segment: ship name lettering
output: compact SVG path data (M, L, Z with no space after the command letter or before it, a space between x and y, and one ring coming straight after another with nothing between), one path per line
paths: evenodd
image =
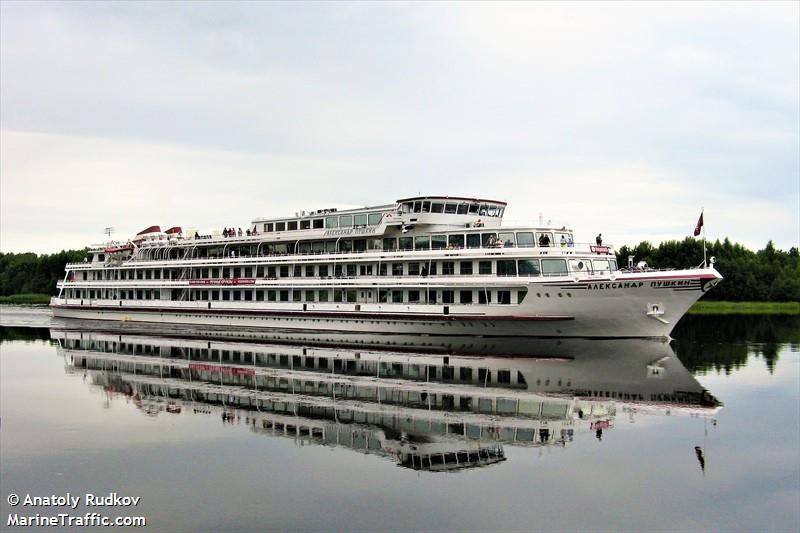
M645 284L642 282L637 282L618 282L596 283L591 283L587 286L589 290L608 290L613 289L636 288L640 288Z
M374 234L376 231L376 227L364 227L360 228L332 229L325 230L323 237L328 236L338 236L355 235L359 235Z

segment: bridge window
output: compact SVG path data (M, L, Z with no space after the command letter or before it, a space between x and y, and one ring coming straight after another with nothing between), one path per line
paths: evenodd
M544 275L566 275L567 273L566 261L563 259L542 259L542 271Z
M456 214L458 206L457 203L451 202L449 202L445 204L445 208L444 210L445 214Z
M540 271L539 264L538 260L518 260L518 271L520 276L540 276Z
M423 201L422 204L422 211L423 213L427 213L430 212L430 206L431 202L429 201Z
M477 214L479 209L479 204L474 203L470 203L472 204L469 204L469 214Z
M332 228L337 228L338 226L338 217L334 216L332 217L326 217L325 220L325 227L329 229Z
M468 211L468 204L464 203L459 203L457 207L457 214L462 215L466 215Z
M368 217L368 221L369 225L379 225L383 216L382 213L370 213Z
M444 204L440 202L433 202L431 205L431 212L434 213L443 213L444 208Z

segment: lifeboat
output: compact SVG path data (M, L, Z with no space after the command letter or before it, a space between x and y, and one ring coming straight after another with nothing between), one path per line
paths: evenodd
M133 243L127 243L125 244L121 244L112 246L105 248L105 252L111 254L124 252L129 251L133 251L134 247Z

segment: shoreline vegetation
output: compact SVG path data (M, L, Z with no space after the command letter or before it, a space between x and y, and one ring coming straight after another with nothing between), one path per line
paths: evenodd
M800 314L800 252L793 246L788 252L775 248L770 240L762 250L754 251L727 239L707 243L708 257L716 257L715 267L724 277L724 281L715 287L690 309L689 313L700 314ZM57 253L40 255L32 253L0 253L0 304L48 304L50 295L57 294L56 283L64 277L64 270L66 262L82 262L87 255L88 249L80 250L65 250ZM650 268L685 268L698 265L703 259L703 242L690 236L680 241L667 241L655 246L645 240L634 247L622 246L617 251L617 263L624 268L629 264L629 257L634 265L643 260Z

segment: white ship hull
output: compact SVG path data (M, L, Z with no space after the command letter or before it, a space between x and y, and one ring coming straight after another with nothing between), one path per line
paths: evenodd
M347 303L321 303L142 301L53 299L50 304L55 317L78 319L204 326L365 333L393 333L430 335L580 337L668 337L678 320L702 294L722 278L719 274L712 268L664 272L621 273L613 278L577 279L538 279L527 282L528 295L523 303L514 306L498 305ZM513 283L519 285L518 277Z

